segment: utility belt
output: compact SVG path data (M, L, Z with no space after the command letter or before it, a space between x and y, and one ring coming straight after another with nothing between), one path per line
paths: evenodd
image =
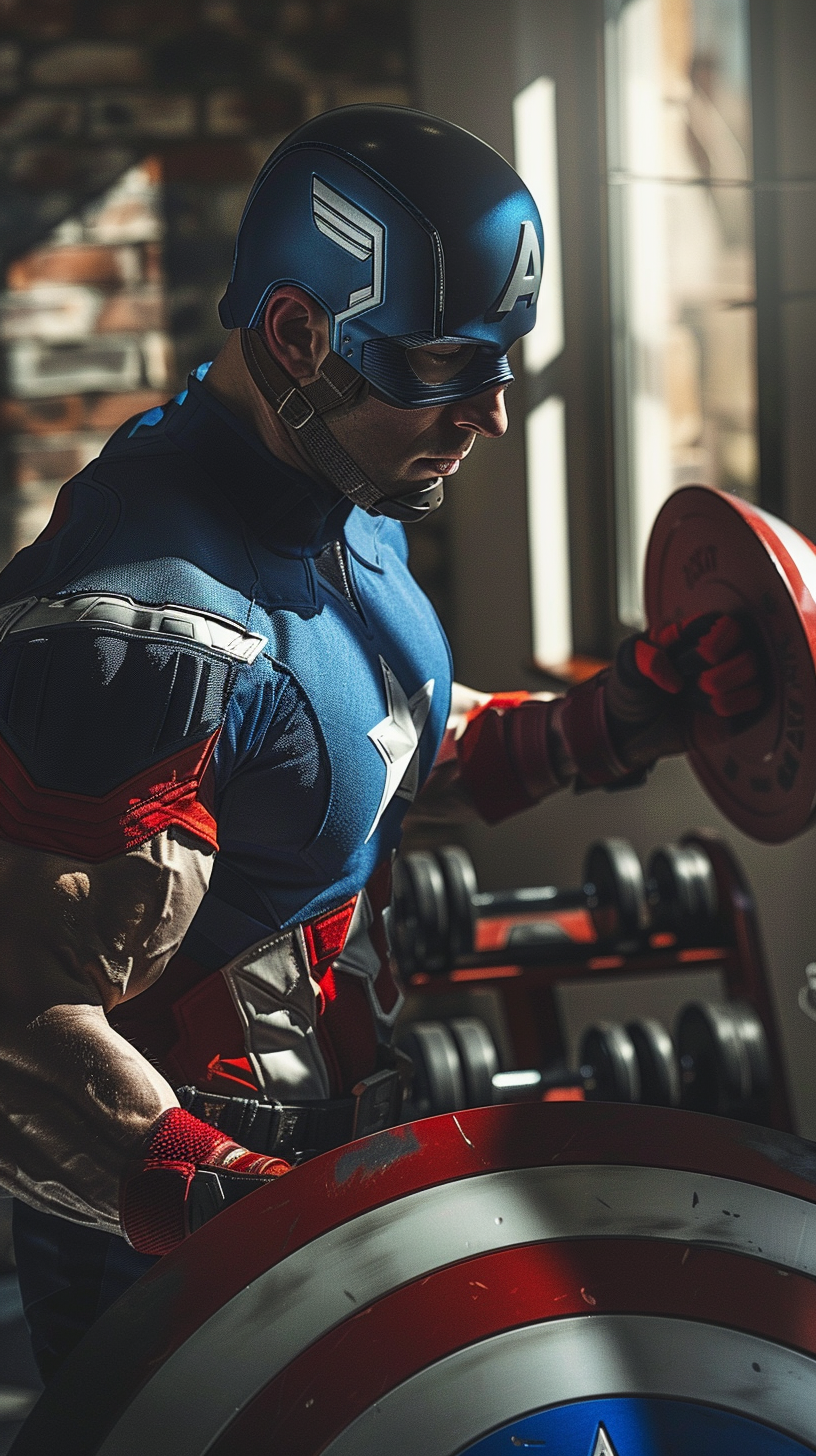
M177 1097L182 1108L221 1131L251 1151L281 1158L291 1162L300 1161L353 1140L395 1125L401 1120L404 1080L398 1069L388 1068L374 1073L356 1083L349 1097L287 1104L211 1094L190 1086L177 1089Z

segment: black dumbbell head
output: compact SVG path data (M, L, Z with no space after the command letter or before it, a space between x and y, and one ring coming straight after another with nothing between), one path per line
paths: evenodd
M715 874L710 859L701 846L694 844L670 844L654 851L647 866L648 893L652 922L655 929L665 929L685 938L703 936L715 928L719 917L719 901Z
M630 1035L622 1024L609 1021L600 1021L586 1027L581 1037L579 1055L581 1067L588 1069L586 1095L592 1100L627 1102L639 1103L641 1095L640 1078L635 1049Z
M450 965L460 955L468 954L474 949L475 931L475 915L473 899L478 889L477 879L471 858L461 846L449 845L436 850L436 860L441 872L446 894L448 921L448 952Z
M770 1080L767 1041L762 1023L753 1008L743 1003L694 1002L684 1007L679 1014L676 1025L675 1040L680 1065L682 1106L691 1110L758 1121L764 1114Z
M440 1021L428 1020L412 1023L399 1036L397 1042L398 1048L409 1056L414 1066L414 1084L411 1098L415 1115L419 1117L457 1111L468 1104L458 1047L449 1027Z
M597 842L590 846L584 862L584 877L593 923L600 939L635 938L645 928L647 921L647 907L644 877L640 862L632 846L622 838L609 838Z
M472 1017L450 1018L448 1026L458 1049L464 1082L468 1107L490 1106L494 1100L493 1077L499 1070L497 1050L489 1029L480 1018Z
M639 1018L628 1023L626 1029L633 1043L640 1076L641 1090L640 1101L649 1105L676 1107L680 1105L680 1079L676 1054L671 1038L666 1030L658 1020L650 1018Z
M393 910L392 925L395 954L403 974L408 976L419 973L438 974L445 972L449 966L448 913L446 887L439 865L432 854L419 851L396 858L393 870Z

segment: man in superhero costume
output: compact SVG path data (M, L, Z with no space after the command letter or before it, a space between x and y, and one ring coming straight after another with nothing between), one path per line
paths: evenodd
M401 997L392 975L383 916L402 818L423 784L494 822L569 783L581 788L637 783L661 754L682 752L685 702L701 692L724 718L757 706L757 667L731 618L682 625L661 642L630 638L610 671L554 700L454 691L444 632L409 572L403 524L425 517L477 437L504 433L509 345L533 327L544 243L537 208L518 176L492 149L450 124L407 109L363 106L328 113L299 129L269 158L248 199L220 317L231 334L212 367L197 370L178 399L120 428L98 458L62 489L47 530L0 575L0 1179L16 1195L15 1236L23 1295L41 1368L49 1375L94 1317L150 1264L223 1206L304 1157L399 1119L401 1074L389 1042Z

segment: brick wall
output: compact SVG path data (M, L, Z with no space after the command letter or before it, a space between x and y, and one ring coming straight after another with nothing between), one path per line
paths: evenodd
M0 299L0 336L3 340L6 388L0 411L5 447L5 488L0 496L0 553L4 560L38 534L47 521L59 486L97 454L109 434L126 418L165 400L175 380L174 353L167 327L167 301L162 256L161 167L155 158L131 167L105 195L59 225L39 246L11 262L7 270L5 292Z
M214 308L229 267L235 231L250 180L278 140L300 122L331 106L367 100L409 102L408 0L94 0L0 0L0 258L14 258L108 187L145 154L160 158L164 182L165 250L169 319L182 371L211 351L220 334Z
M6 394L0 424L5 433L4 469L0 491L0 562L40 528L59 482L95 453L102 439L136 408L170 392L194 364L212 356L224 339L215 308L229 273L234 237L249 185L269 151L296 125L328 107L364 101L410 103L409 0L0 0L0 268L7 268L7 290L0 313L6 363ZM445 613L444 542L437 522L413 536L417 571Z

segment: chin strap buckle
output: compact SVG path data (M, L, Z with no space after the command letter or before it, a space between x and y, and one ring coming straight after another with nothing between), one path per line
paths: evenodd
M315 409L300 391L294 385L284 396L277 406L276 412L284 424L296 431L300 429L314 417Z

